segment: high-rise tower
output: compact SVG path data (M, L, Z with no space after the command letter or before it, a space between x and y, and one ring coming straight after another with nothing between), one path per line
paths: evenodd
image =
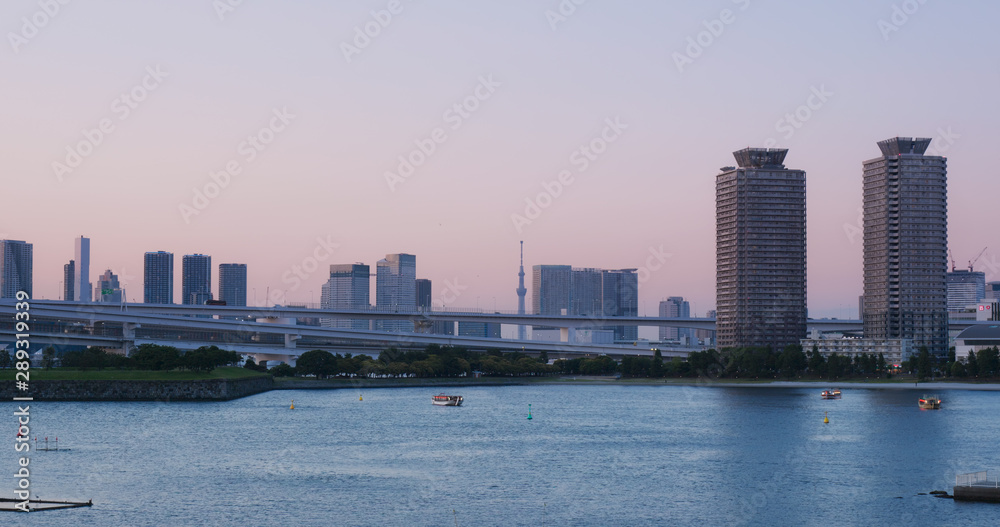
M518 315L525 315L525 303L526 289L524 281L525 273L523 263L523 241L520 241L520 265L518 274L519 280L519 284L516 292L518 296ZM522 340L526 339L526 325L518 325L518 339Z
M410 254L401 254L388 254L385 259L377 261L376 278L376 307L380 310L390 310L402 312L414 311L416 307L416 285L415 256ZM376 322L376 328L383 331L400 332L412 332L414 328L413 322L404 320L381 320Z
M74 296L73 300L81 302L91 302L92 285L89 280L90 258L90 239L81 236L75 240L75 258L74 281Z
M227 306L247 306L247 265L238 263L224 263L219 265L219 300L225 301Z
M806 337L806 175L804 171L788 169L783 164L788 149L747 148L733 153L739 167L723 167L716 177L717 223L717 334L719 347L769 347L777 351Z
M924 155L931 139L898 137L878 142L882 156L864 162L863 186L864 228L864 338L884 340L897 339L911 339L915 348L925 345L932 354L942 355L947 352L948 336L947 289L947 173L945 157Z
M32 297L33 275L33 245L24 241L8 240L0 240L0 298L16 298L18 291L23 291Z
M199 254L183 255L182 262L182 304L202 305L212 299L211 276L211 256Z
M157 304L172 304L174 297L174 262L172 253L163 251L156 252L146 252L144 256L144 303Z
M321 288L321 308L326 309L353 309L364 310L370 308L370 266L360 263L354 264L335 264L329 266L329 279ZM366 330L370 330L370 321L366 319L349 320L343 319L320 318L320 326L327 327Z

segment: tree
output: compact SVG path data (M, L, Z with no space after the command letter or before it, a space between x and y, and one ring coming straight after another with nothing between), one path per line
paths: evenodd
M1000 371L1000 354L997 347L981 349L977 354L977 362L980 375L987 377L996 377Z
M959 361L954 361L951 366L951 375L954 377L965 377L967 373L965 367L963 363Z
M43 350L43 355L42 364L44 368L48 370L52 368L55 362L56 353L54 347L49 346Z
M819 352L818 345L814 345L809 355L808 362L808 367L811 373L818 376L822 376L826 369L826 361L823 356Z
M539 356L538 361L543 364L548 364L549 358L548 359L548 354L546 350L542 350L539 354Z
M929 351L926 346L921 346L920 349L917 361L918 377L921 380L928 379L931 375L931 364Z
M280 364L275 366L270 369L269 372L272 376L277 377L290 377L295 375L296 369L285 363Z
M303 375L313 375L321 379L336 373L337 359L329 352L322 350L313 350L304 353L296 360L296 371Z
M785 376L789 378L793 377L800 372L806 369L808 363L807 358L800 345L794 344L785 347L778 359L777 366L780 372Z
M968 376L974 377L978 377L979 373L978 363L975 350L970 350L968 355L966 368Z
M171 346L164 346L152 344L143 344L138 346L132 356L132 363L136 369L145 370L172 370L181 366L181 359L179 350Z

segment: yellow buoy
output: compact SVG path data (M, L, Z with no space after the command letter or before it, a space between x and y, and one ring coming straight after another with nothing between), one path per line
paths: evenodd
M292 400L291 403L290 409L294 410L295 409L294 404L294 400Z
M829 423L829 419L826 411L824 414L824 423Z
M363 401L363 396L359 395L359 401Z

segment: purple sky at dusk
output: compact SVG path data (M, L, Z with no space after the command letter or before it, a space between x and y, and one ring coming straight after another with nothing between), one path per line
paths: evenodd
M282 289L287 302L317 302L328 264L362 262L373 265L387 253L415 253L418 277L431 278L438 298L446 280L464 287L452 307L516 308L518 240L525 241L530 306L530 265L567 264L579 267L641 268L653 252L670 254L640 284L639 314L655 314L659 299L684 295L698 316L715 305L715 177L720 167L735 164L731 152L751 145L790 148L785 165L807 171L809 316L855 317L862 284L860 219L862 162L880 154L876 142L896 135L932 137L934 151L949 158L949 243L961 268L985 246L991 247L976 267L1000 281L1000 234L991 226L1000 185L995 173L1000 66L994 21L1000 18L1000 4L984 1L849 0L838 2L731 0L676 2L589 0L559 20L560 1L400 2L390 21L362 48L344 50L390 1L247 1L220 16L211 0L159 2L69 2L50 18L36 1L0 3L2 119L0 142L4 187L0 237L34 243L34 296L59 299L63 265L73 257L73 239L82 234L92 239L91 281L109 267L125 281L128 299L142 300L143 252L163 250L175 253L177 299L182 254L210 253L214 263L248 263L250 290ZM315 253L319 239L334 241L339 247L298 285L285 274ZM406 178L387 177L420 143L431 153ZM214 199L194 200L228 164L236 172ZM66 152L99 135L77 165ZM603 135L608 140L599 154L577 152ZM35 34L21 17L47 21ZM271 142L256 149L247 138L254 134ZM527 200L548 205L529 216Z

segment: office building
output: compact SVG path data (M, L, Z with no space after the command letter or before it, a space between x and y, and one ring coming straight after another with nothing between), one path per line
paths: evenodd
M638 280L637 269L623 269L619 270L601 270L602 279L601 302L603 316L628 316L633 317L638 316ZM620 326L612 326L605 328L612 330L616 341L636 341L638 337L638 325L622 325Z
M717 259L717 339L719 348L746 347L768 347L778 352L788 345L798 344L806 335L806 175L804 171L786 168L783 163L788 149L747 148L733 153L739 167L726 166L716 177Z
M533 313L545 315L575 315L593 317L595 321L595 330L612 330L615 340L635 341L637 337L637 326L622 326L604 327L598 324L606 316L637 316L638 296L638 281L636 269L608 270L593 268L575 268L563 265L535 265L533 269ZM543 330L539 325L533 330Z
M90 239L81 236L75 240L74 294L73 300L81 302L89 302L92 300L91 293L92 285L89 279L90 259Z
M328 281L322 286L321 299L321 309L357 309L362 310L370 308L370 266L357 262L356 264L336 264L330 266ZM321 318L320 325L324 327L365 330L370 330L370 321L366 319L351 320L347 319Z
M174 261L172 253L161 251L156 252L146 252L144 256L144 303L157 304L174 304Z
M219 295L218 299L225 302L227 306L247 306L247 265L236 263L225 263L219 265Z
M458 321L458 336L462 336L486 338L501 338L501 324L497 323L483 322L468 322Z
M882 155L863 162L864 268L864 338L879 340L905 339L912 341L916 350L925 345L932 354L944 355L948 349L947 272L947 192L946 161L945 157L924 155L931 139L898 137L878 142Z
M676 317L681 318L686 317L690 317L690 304L682 297L671 297L659 303L659 317ZM694 331L689 328L665 327L659 327L659 337L661 341L676 341L689 345L695 343L694 338Z
M23 291L33 298L33 275L33 245L24 241L8 240L1 240L0 245L0 298L16 298L18 292Z
M428 279L416 279L416 292L417 308L422 311L432 311L432 281ZM455 335L455 322L451 321L435 321L431 324L430 333L434 334Z
M211 256L199 254L183 255L182 262L182 304L201 305L212 299L211 274Z
M549 315L572 314L572 267L567 265L534 265L533 270L532 285L532 310L533 314Z
M986 278L984 272L967 270L954 270L946 273L947 295L947 312L961 312L980 301L986 298Z
M64 264L63 283L63 294L62 299L66 301L73 301L75 294L74 282L75 280L75 260L71 260L66 264Z
M699 343L705 346L714 346L716 341L716 330L696 329L695 332L696 343ZM710 310L705 314L706 318L713 319L716 317L716 310Z
M416 306L416 267L414 254L388 254L385 259L377 261L376 280L376 307L381 311L388 311L401 312L414 311ZM383 320L376 323L376 329L393 332L412 332L414 327L412 321L394 320Z
M95 286L93 298L95 302L112 303L122 303L123 299L123 291L120 286L118 277L109 268L105 273L99 276Z
M986 284L985 290L984 299L995 299L1000 300L1000 281L994 281Z

